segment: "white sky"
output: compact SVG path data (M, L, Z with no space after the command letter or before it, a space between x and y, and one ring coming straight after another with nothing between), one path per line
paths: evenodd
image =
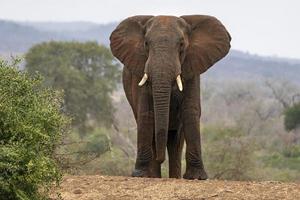
M0 19L4 19L28 21L90 21L98 23L105 23L120 20L132 15L142 14L163 15L174 15L179 16L185 14L206 14L215 16L220 19L232 35L232 48L250 52L255 54L285 57L296 58L300 58L300 0L0 0Z

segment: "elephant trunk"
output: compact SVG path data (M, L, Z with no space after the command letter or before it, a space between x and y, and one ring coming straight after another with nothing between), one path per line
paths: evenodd
M157 154L156 160L160 162L161 164L165 159L165 154L167 142L168 133L169 121L169 113L171 89L171 82L168 81L170 80L162 80L162 77L167 77L162 74L158 75L157 74L153 76L152 83L153 100L154 104L154 108L155 130L156 155Z

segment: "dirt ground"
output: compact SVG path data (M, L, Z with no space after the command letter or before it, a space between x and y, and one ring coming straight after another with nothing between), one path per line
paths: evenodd
M287 199L294 200L300 200L300 183L285 183L269 181L267 182L249 182L227 181L219 181L215 180L199 181L195 180L191 181L187 180L138 178L124 177L120 177L102 176L99 175L95 176L65 176L59 190L63 199L68 200L132 200L136 199L140 200L144 199L185 200L199 200L214 199L236 200L234 199L256 200L260 199L277 200Z

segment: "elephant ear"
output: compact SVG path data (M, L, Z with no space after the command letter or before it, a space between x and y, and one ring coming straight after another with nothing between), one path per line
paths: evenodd
M208 69L215 63L224 57L228 53L231 46L230 44L231 38L225 27L221 23L221 22L214 17L210 16L202 15L191 15L189 16L180 16L191 26L191 32L189 38L189 45L186 51L186 56L182 66L182 73L184 78L188 79L194 76L194 75L198 75L204 72Z
M144 16L136 16L130 17L122 21L111 34L110 39L110 45L112 53L117 58L127 67L134 73L143 74L144 67L147 57L144 47L144 26L149 19L154 16Z

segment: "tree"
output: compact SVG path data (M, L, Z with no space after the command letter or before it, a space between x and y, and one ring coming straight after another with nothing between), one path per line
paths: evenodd
M51 89L41 87L43 78L39 75L30 76L27 72L18 71L15 63L11 64L0 60L0 154L0 199L20 199L24 200L31 199L40 199L45 197L53 182L59 182L61 177L55 161L53 155L56 145L60 140L62 134L67 131L69 120L61 113L62 97L61 93Z
M298 103L294 105L287 108L284 114L285 115L284 120L285 129L288 131L294 130L295 129L300 126L300 103Z
M106 47L98 45L96 42L81 43L77 42L48 42L39 44L31 48L26 55L26 68L31 74L38 70L45 78L44 85L53 87L57 89L63 89L65 94L64 100L66 112L70 114L73 118L72 123L73 127L77 127L82 134L95 125L102 126L100 125L109 126L113 121L113 116L114 110L111 97L113 91L116 87L120 76L119 65Z

